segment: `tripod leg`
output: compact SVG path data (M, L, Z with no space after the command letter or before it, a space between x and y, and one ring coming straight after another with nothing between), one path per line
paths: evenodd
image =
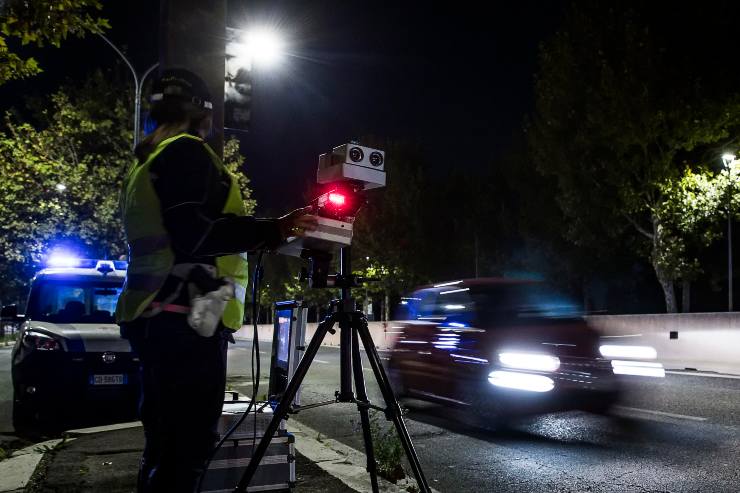
M355 326L366 351L366 355L369 361L384 399L388 411L394 423L420 490L424 493L431 493L430 488L423 473L420 462L402 417L402 412L393 392L370 333L366 319L362 313L358 312L355 316Z
M364 378L357 330L353 327L351 330L352 334L352 357L355 387L363 432L367 462L367 470L370 475L372 490L373 493L378 493L377 466L375 458L370 426L369 411L368 407L362 404L369 403L367 396L365 382Z
M294 398L305 376L327 333L334 324L335 318L333 314L320 323L307 349L277 406L274 412L273 417L265 431L263 436L254 452L246 469L234 491L239 492L246 492L249 485L282 419L287 415Z

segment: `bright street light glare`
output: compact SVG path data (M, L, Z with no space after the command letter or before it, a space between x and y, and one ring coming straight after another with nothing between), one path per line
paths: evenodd
M274 30L267 28L257 28L247 33L243 41L244 47L248 54L247 58L253 63L260 66L271 66L277 64L283 55L284 44L279 34Z

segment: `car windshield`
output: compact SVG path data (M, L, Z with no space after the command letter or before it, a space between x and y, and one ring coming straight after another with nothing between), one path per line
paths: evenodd
M122 289L123 279L115 280L82 282L78 280L45 280L34 283L29 299L28 310L29 317L34 320L56 323L78 323L115 324L114 314L117 301Z
M583 308L570 297L559 292L550 286L540 283L524 283L510 285L487 287L473 290L471 296L478 311L490 315L496 315L507 314L519 319L539 318L558 319L583 317Z
M584 313L579 304L551 287L541 283L521 283L478 286L467 288L447 287L439 289L430 288L418 291L402 299L397 314L397 319L425 319L461 327L481 324L514 323L518 320L525 321L533 318L544 319L569 319L581 317Z

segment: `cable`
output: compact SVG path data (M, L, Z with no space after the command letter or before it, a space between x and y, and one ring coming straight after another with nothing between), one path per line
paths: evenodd
M259 347L259 341L257 321L259 317L260 305L258 302L263 272L261 263L263 252L259 253L257 264L255 268L253 287L253 304L252 308L255 315L253 318L254 326L253 324L254 331L252 349L252 363L253 389L252 402L255 402L254 409L253 435L252 440L252 449L250 457L254 456L255 447L257 436L257 423L258 411L256 403L258 395L261 373ZM254 369L256 359L256 374Z
M203 481L208 471L210 464L218 451L233 433L244 421L251 411L253 406L255 409L254 433L252 447L254 453L254 443L256 440L256 430L257 408L256 403L259 386L259 375L260 369L258 327L259 305L258 301L259 295L259 284L261 280L262 270L262 259L264 252L259 251L257 261L253 274L252 285L252 306L253 340L251 358L251 367L253 383L253 391L252 398L247 408L240 418L228 429L209 456L205 466L204 471L200 478L197 490L198 493L202 491ZM257 378L255 382L255 354L256 354L256 362ZM255 352L255 347L257 347L257 351Z

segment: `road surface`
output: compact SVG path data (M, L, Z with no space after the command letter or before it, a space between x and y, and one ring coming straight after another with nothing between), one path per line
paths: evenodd
M417 401L404 402L409 409L408 426L430 484L439 491L489 492L624 492L738 492L740 483L740 469L736 466L740 447L740 377L672 372L663 380L637 379L615 416L607 417L578 412L553 414L527 420L505 429L487 430L474 427L446 408ZM358 413L353 405L338 404L302 412L294 418L330 437L363 451ZM331 399L338 386L339 351L326 347L321 349L307 377L303 390L303 404ZM229 350L229 386L247 394L251 393L250 342L240 341ZM0 347L0 434L12 433L11 420L10 349ZM262 341L262 394L266 391L270 349L268 341ZM368 369L368 394L375 404L381 404L380 395Z
M737 465L740 442L740 377L722 377L712 374L691 374L671 371L665 379L636 379L614 416L599 416L581 412L558 413L530 419L500 430L484 430L467 424L449 409L417 401L404 402L409 409L408 426L430 484L439 491L490 492L625 492L737 492L740 488L740 470ZM364 450L357 409L347 403L303 411L295 418L325 435ZM332 398L338 386L339 351L335 348L322 348L310 370L303 391L303 403L320 402ZM246 393L250 392L250 343L241 341L229 352L230 383ZM370 398L378 405L382 402L369 368L366 373ZM267 376L270 346L263 348L263 376Z

